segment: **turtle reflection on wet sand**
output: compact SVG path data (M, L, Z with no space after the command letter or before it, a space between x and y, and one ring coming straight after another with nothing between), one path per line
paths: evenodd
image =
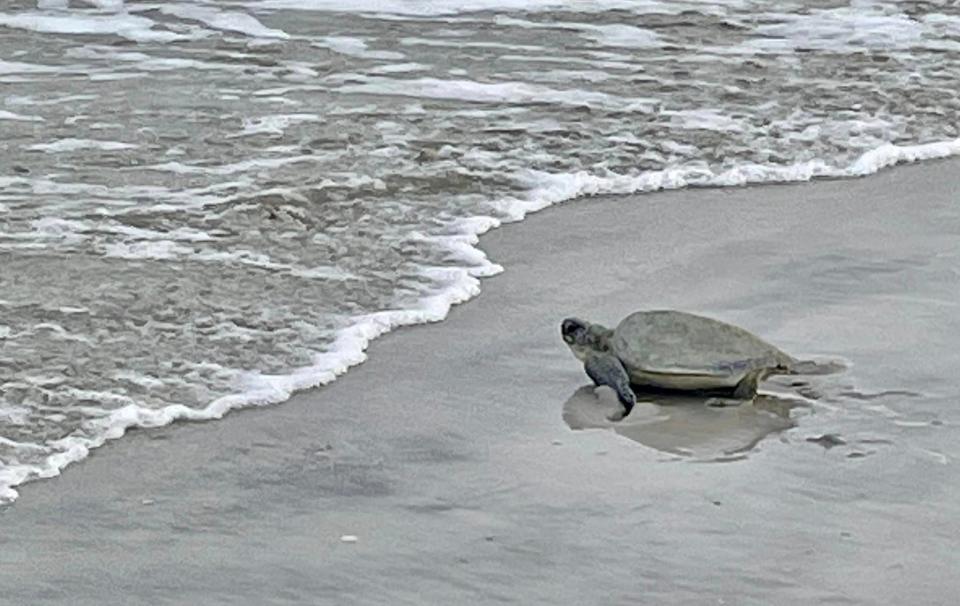
M620 405L612 391L582 385L564 404L562 413L565 423L573 430L609 430L657 451L698 461L732 461L742 459L764 439L795 427L797 422L792 411L810 407L812 402L804 398L786 394L763 394L756 397L751 405L717 408L706 405L708 398L682 393L642 396L631 415L626 420L612 421Z

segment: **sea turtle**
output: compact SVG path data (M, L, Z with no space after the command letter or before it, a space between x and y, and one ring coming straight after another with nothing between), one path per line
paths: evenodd
M628 415L637 400L632 388L688 391L721 394L738 399L753 399L760 381L773 374L817 373L817 364L798 360L743 329L717 320L689 313L671 310L637 311L628 316L613 330L575 318L564 319L561 326L562 337L577 358L583 361L586 372L596 385L607 385L615 390Z

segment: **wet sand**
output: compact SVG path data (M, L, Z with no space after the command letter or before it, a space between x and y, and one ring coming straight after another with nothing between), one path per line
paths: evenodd
M282 406L237 412L220 421L142 431L104 447L54 480L23 485L20 500L0 513L0 604L813 604L953 604L960 590L957 538L960 534L960 415L957 411L960 322L960 160L895 168L867 179L578 200L485 235L481 246L508 271L484 282L484 293L439 324L402 330L372 344L369 361L326 388L300 394ZM806 401L785 411L706 409L694 402L639 411L672 420L668 431L627 431L594 416L613 403L594 390L559 338L558 321L571 313L611 323L637 308L681 308L740 324L796 355L826 355L850 360L849 371L795 386L780 380L767 390ZM704 414L725 414L714 437L704 435Z

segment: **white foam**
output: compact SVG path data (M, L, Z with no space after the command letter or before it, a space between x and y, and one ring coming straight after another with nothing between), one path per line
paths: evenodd
M289 126L305 122L315 122L323 120L316 114L300 113L302 114L278 114L242 119L243 130L236 134L230 136L233 137L239 137L262 134L277 135L282 135Z
M29 332L34 334L38 331L44 331L48 333L46 338L53 338L58 340L78 342L93 346L93 341L87 337L81 334L72 333L59 324L51 322L45 322L34 325Z
M61 306L57 309L62 313L70 315L73 314L89 314L91 309L84 307Z
M41 122L45 119L39 116L18 114L4 110L0 110L0 120L35 122Z
M0 419L6 424L21 426L26 425L29 421L32 412L31 408L13 405L9 405L0 409ZM15 443L8 438L2 438L6 444Z
M915 145L901 146L890 144L886 144L865 153L855 162L850 166L847 172L850 176L863 176L875 173L882 169L897 164L932 159L944 158L955 155L960 155L960 138L954 140Z
M552 70L540 70L528 72L523 72L521 75L526 79L534 81L557 83L568 83L572 81L581 81L593 83L606 81L614 77L609 73L597 70L584 70L554 69Z
M922 22L939 37L946 36L951 36L960 38L960 16L948 15L938 13L936 14L928 14L921 17Z
M281 30L266 27L258 20L250 14L232 11L222 11L209 6L203 6L181 3L166 3L156 7L160 12L183 19L198 21L214 29L241 33L252 37L265 38L288 39L289 35Z
M289 272L293 275L304 278L340 281L362 279L358 275L335 266L316 266L308 268L291 268Z
M272 105L300 106L302 103L298 101L284 97L278 97L257 97L252 99L253 102L260 103L268 103ZM310 79L305 77L303 79L305 80Z
M204 202L221 199L206 195L221 188L228 189L235 185L246 186L246 183L238 182L213 185L205 188L188 189L179 192L158 186L127 186L107 187L103 185L75 182L63 182L44 177L0 177L0 188L8 188L22 192L27 192L39 195L76 195L96 197L103 203L121 206L129 206L143 210L147 210L138 202L132 201L138 198L168 198L186 202Z
M113 34L136 42L168 42L185 39L185 37L170 31L154 30L155 22L145 17L122 13L106 15L87 13L39 13L19 12L15 14L0 13L0 26L8 27L46 33L89 35Z
M613 24L601 25L562 21L551 21L537 22L500 15L494 19L497 24L529 29L572 30L577 32L582 36L602 45L607 46L641 49L659 48L664 45L663 40L653 31L626 24Z
M68 95L38 98L33 96L11 95L4 99L5 105L20 106L46 106L98 99L100 95L90 94L78 94L76 95ZM2 68L3 62L0 60L0 73L2 73ZM56 71L56 68L50 68L50 71ZM39 66L38 67L45 68L45 66ZM19 64L23 66L28 64Z
M143 260L147 259L158 260L171 259L176 257L189 255L193 253L193 249L184 246L174 241L168 240L152 241L114 242L106 244L103 248L103 253L106 257L136 260Z
M421 46L451 48L468 48L499 49L515 51L548 52L548 49L542 46L526 45L515 43L480 41L465 41L460 39L442 38L405 37L400 40L401 44L407 46Z
M499 60L506 61L528 63L532 62L541 63L557 63L565 65L587 65L591 67L600 67L615 70L620 70L628 72L636 72L643 71L642 65L621 61L615 61L600 59L591 59L573 56L543 55L534 56L518 54L504 54L499 57Z
M208 242L213 239L203 232L185 229L168 232L157 232L135 228L103 227L98 226L97 230L133 236L140 238L97 244L94 248L106 257L133 260L160 260L183 259L198 263L213 263L219 265L239 264L271 270L276 273L285 273L305 279L342 281L361 279L357 275L336 266L301 267L274 261L266 254L244 249L220 250L198 247L197 243ZM75 242L78 234L70 232Z
M179 227L172 230L162 231L152 230L118 223L99 221L94 228L97 233L106 233L146 240L165 240L170 239L185 242L208 242L215 239L207 232L186 227Z
M517 82L484 83L470 80L449 80L430 78L396 80L383 77L358 75L360 83L348 84L332 89L337 92L444 99L486 103L515 103L519 104L538 103L564 105L578 107L591 107L622 111L651 112L657 103L655 99L645 98L624 98L600 92L578 89L559 90L540 85Z
M326 48L341 54L362 58L389 60L402 60L405 56L401 53L394 51L374 50L370 50L364 40L359 38L342 36L329 36L320 39L322 40L311 44L316 47Z
M34 231L30 236L51 239L62 240L71 243L79 242L83 238L81 234L89 228L88 224L78 221L54 217L45 217L33 220L30 224Z
M105 59L111 61L121 61L133 63L135 68L146 71L168 71L186 69L194 69L207 71L214 70L233 72L241 72L246 68L242 65L219 62L212 62L176 57L157 56L141 52L121 51L109 47L95 46L86 46L77 48L70 48L64 54L69 57L82 58ZM133 74L126 72L117 72L113 71L101 72L92 71L88 68L91 79L121 79L140 76L143 74Z
M313 186L317 189L322 189L332 187L354 189L367 187L371 187L376 190L382 191L386 189L386 184L382 179L365 175L350 174L344 177L340 176L333 178L324 178L320 183Z
M72 152L82 150L95 149L105 151L116 151L137 148L137 145L120 142L84 139L67 138L48 143L30 145L26 149L33 151L43 151L53 153L57 153Z
M661 48L664 43L655 32L624 24L612 24L608 25L593 25L580 27L582 35L604 45L631 48Z
M64 68L55 67L39 64L19 62L11 62L0 59L0 75L11 74L49 73L59 71ZM2 20L2 15L0 15L0 20ZM1 26L3 21L0 21Z
M782 22L762 24L755 28L754 33L763 37L749 40L742 44L740 48L779 52L792 52L797 49L807 49L849 52L870 49L876 50L907 49L924 43L924 34L927 28L924 24L901 12L892 13L869 6L857 6L814 11L804 15L793 14L775 16Z
M656 0L359 0L347 3L337 0L249 0L244 4L257 10L276 9L369 13L425 17L451 15L482 11L511 12L546 12L557 10L572 12L595 13L613 10L620 10L636 14L676 14L685 10L691 10L707 14L722 14L725 7L695 1L685 2L668 2ZM726 5L731 6L744 4L738 0L729 0Z
M721 133L738 132L744 131L746 127L743 121L732 118L712 109L696 109L698 110L664 111L660 115L671 117L671 125L686 129L692 129L713 130Z
M367 72L371 74L409 73L407 72L424 71L430 69L430 66L419 63L401 63L395 64L380 65L372 68Z
M124 0L80 0L80 2L104 11L117 12L124 9Z
M169 240L143 240L135 241L108 242L98 249L106 257L136 260L167 260L177 258L187 258L192 261L203 263L228 264L240 264L278 271L292 271L290 266L273 262L268 255L245 249L239 249L226 251L191 247L182 245L181 241Z
M695 186L738 186L761 183L808 181L815 178L835 178L865 176L895 164L960 155L960 139L905 146L886 144L862 154L857 160L846 166L831 166L820 159L783 166L777 165L744 164L719 172L700 166L643 172L637 175L624 175L612 173L597 175L584 172L552 174L539 171L527 171L519 174L515 177L528 188L530 193L525 199L511 198L502 200L494 206L510 220L520 220L528 213L577 197L605 194L631 194Z
M318 162L322 155L305 155L275 158L257 158L223 165L201 166L174 161L143 167L147 169L178 174L195 174L228 175L248 171L252 169L262 169L275 168L301 162Z

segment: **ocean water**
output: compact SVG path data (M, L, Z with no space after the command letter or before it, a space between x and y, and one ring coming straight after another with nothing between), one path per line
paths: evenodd
M538 209L587 195L865 175L896 163L960 153L960 7L948 2L677 2L609 0L368 0L352 3L312 0L125 2L121 0L14 0L0 11L0 501L15 499L17 484L51 475L132 426L157 426L179 419L216 419L235 407L283 402L296 390L326 383L364 359L367 342L397 326L443 320L451 306L478 294L482 278L503 270L477 247L477 235Z

